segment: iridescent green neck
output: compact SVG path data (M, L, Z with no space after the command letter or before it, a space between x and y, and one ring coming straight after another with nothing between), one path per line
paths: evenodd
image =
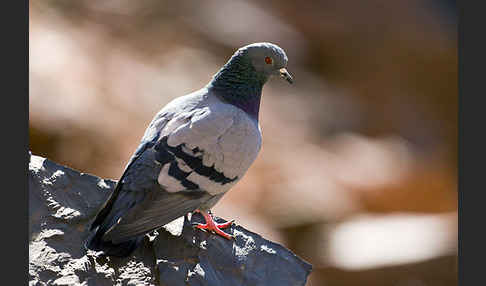
M262 88L268 78L265 74L256 71L245 53L240 51L233 56L228 63L224 65L218 73L213 77L212 81L208 84L208 88L225 101L238 107L245 111L251 116L258 120L258 116L260 104Z

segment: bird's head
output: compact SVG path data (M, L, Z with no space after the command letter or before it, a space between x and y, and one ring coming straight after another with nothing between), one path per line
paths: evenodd
M226 65L250 65L251 70L256 74L254 75L265 80L274 75L280 76L290 83L294 82L293 81L292 77L286 69L288 59L283 49L276 45L271 43L254 43L240 48L236 51Z
M288 59L283 49L276 45L271 43L264 42L262 43L255 43L242 47L235 53L233 57L246 57L251 63L256 72L263 75L267 78L271 76L276 75L285 79L291 84L293 81L292 77L286 69Z
M292 84L293 79L286 69L288 59L283 49L276 45L271 43L264 42L262 43L255 43L241 47L236 51L228 61L214 77L214 81L218 81L220 85L228 86L247 85L253 86L255 85L262 86L272 76L276 75L285 79Z

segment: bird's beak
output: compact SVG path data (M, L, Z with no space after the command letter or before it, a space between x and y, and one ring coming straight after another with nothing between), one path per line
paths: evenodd
M293 79L292 77L286 69L287 68L282 68L278 71L280 71L280 76L282 77L286 80L291 84L293 83Z

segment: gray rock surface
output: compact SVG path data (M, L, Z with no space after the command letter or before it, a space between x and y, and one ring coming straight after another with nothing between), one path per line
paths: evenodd
M236 238L232 241L198 230L192 229L190 221L201 221L201 216L197 214L192 217L183 217L146 236L142 244L130 257L124 258L107 257L95 252L85 250L83 244L88 235L88 227L101 205L110 193L116 182L81 173L38 156L31 155L28 174L29 178L29 285L167 285L171 286L186 285L304 285L313 267L282 246L269 241L237 225L227 229Z

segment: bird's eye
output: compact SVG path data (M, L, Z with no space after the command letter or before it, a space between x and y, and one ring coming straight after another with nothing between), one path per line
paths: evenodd
M270 57L266 57L265 60L266 64L272 64L272 58Z

